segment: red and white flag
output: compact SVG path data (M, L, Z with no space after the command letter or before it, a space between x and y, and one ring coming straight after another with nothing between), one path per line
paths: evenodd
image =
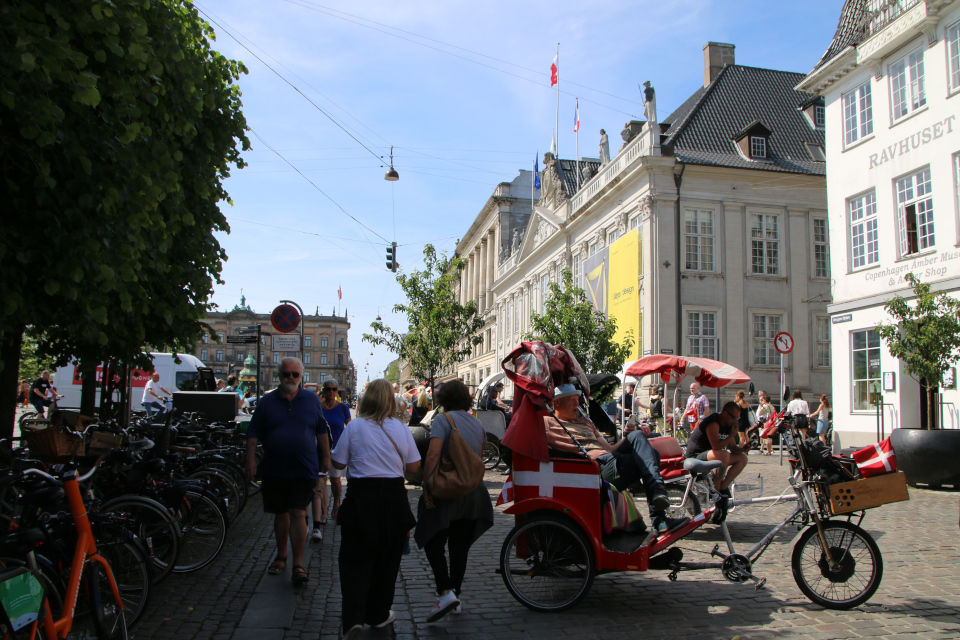
M338 299L342 299L342 285L340 286L338 286Z
M853 457L856 462L859 469L864 478L897 470L897 465L894 451L889 438L883 441L874 445L869 446L853 453Z
M550 67L551 75L551 87L558 83L558 60L559 54L557 54L553 60Z
M512 472L508 477L503 486L500 494L496 503L496 506L514 501L513 482Z
M575 120L575 124L573 130L575 133L579 131L580 125L578 99L576 103Z

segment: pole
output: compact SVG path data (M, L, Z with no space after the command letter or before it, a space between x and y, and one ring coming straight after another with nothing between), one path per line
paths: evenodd
M260 324L257 324L257 357L256 355L257 363L257 379L256 383L257 391L257 400L259 401L261 394L261 342L262 338L261 335L262 329Z
M579 191L581 183L580 158L579 151L579 121L578 98L576 100L576 110L575 114L577 127L576 136L576 171L577 175L576 177L577 191Z
M556 159L559 163L559 101L560 95L559 76L560 78L559 69L560 66L559 61L559 55L560 43L558 43L557 50L557 95L556 118L556 141L555 143Z
M300 305L293 301L289 300L280 300L281 304L290 304L298 309L300 316L300 335L301 339L300 344L299 354L301 362L303 361L303 349L304 327L304 314ZM301 386L304 380L301 377Z

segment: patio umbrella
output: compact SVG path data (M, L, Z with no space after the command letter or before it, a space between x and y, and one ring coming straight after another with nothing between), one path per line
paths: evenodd
M669 382L671 376L678 381L687 376L692 376L702 387L717 388L732 384L745 383L751 380L750 376L731 365L722 362L704 358L666 355L649 355L634 362L625 371L626 375L632 375L639 378L647 375L658 374L664 382Z

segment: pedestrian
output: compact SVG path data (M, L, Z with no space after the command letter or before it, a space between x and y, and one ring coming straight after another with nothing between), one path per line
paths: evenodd
M328 499L327 494L327 478L329 478L333 500L331 516L336 519L338 515L341 502L342 488L342 478L346 475L343 470L333 467L326 473L320 474L316 488L316 494L313 500L313 511L314 519L311 540L316 542L323 540L323 533L322 528L327 522ZM326 379L322 384L321 407L330 432L330 443L331 449L335 448L346 425L352 418L350 411L346 404L341 402L338 395L339 387L338 382L334 379Z
M807 401L803 400L801 391L798 389L793 392L793 399L788 403L786 411L794 416L796 426L800 431L802 439L806 439L809 425L809 418L810 410Z
M342 632L345 640L357 640L363 633L365 623L380 629L393 623L396 614L391 610L401 558L409 532L416 523L408 502L403 473L414 474L420 469L420 457L409 428L396 419L396 398L389 381L378 379L371 383L362 397L356 418L347 425L331 456L334 467L347 470L348 488L336 522L341 528L339 566L342 600Z
M657 431L660 433L666 433L663 422L664 416L664 399L662 387L658 384L654 384L650 391L649 401L650 399L649 414L651 418L653 418L657 425Z
M631 416L634 405L634 395L635 385L631 383L627 385L626 390L618 400L617 405L619 412L622 426L623 424L624 426Z
M426 388L422 388L419 393L415 404L412 410L409 426L420 426L423 418L432 408L432 401L429 394L427 392Z
M483 482L465 496L454 500L440 500L431 496L426 481L418 506L418 522L414 537L418 546L424 549L435 576L437 601L425 621L434 622L450 612L461 613L462 589L470 546L493 524L493 509L487 489ZM424 465L424 479L429 478L436 470L442 458L446 458L452 430L449 417L467 444L480 456L486 439L484 427L477 418L469 413L472 403L470 391L462 381L455 379L444 383L436 393L437 405L443 407L444 413L435 417L431 425L429 446ZM449 570L445 553L447 547L450 555Z
M757 410L758 424L761 429L776 412L769 400L767 392L760 390L758 394L759 405ZM773 439L771 434L771 437L761 438L761 455L772 455L772 447Z
M687 400L685 412L690 412L689 421L689 425L691 432L695 429L700 420L710 413L710 405L709 400L701 391L700 383L694 382L690 384L690 395Z
M166 399L159 394L164 393L170 396L171 392L162 387L159 382L160 378L160 373L155 371L151 375L150 379L145 386L142 398L142 406L148 418L152 416L154 412L164 412Z
M319 399L315 394L300 387L304 366L298 358L284 357L279 364L280 386L277 390L262 397L252 417L247 432L246 471L249 479L260 478L265 512L274 514L277 555L268 568L268 575L281 575L286 569L288 557L288 538L292 563L291 580L296 585L302 585L310 580L302 562L308 529L306 523L307 509L314 494L319 473L330 468L330 454L328 432ZM255 456L258 443L262 443L264 454L258 469Z
M40 375L33 383L30 389L29 399L37 413L37 417L44 418L44 409L52 403L49 397L51 390L55 390L49 379L50 374L48 370L43 370Z
M823 443L829 445L833 443L827 443L827 435L832 418L831 411L831 406L826 394L820 395L820 403L817 410L810 414L810 419L817 417L817 430L816 432Z
M224 391L226 384L224 380L218 378L217 383L217 391L219 392Z
M225 386L218 388L219 392L236 392L237 377L232 374L228 375Z
M744 446L751 440L749 435L750 427L749 415L750 411L749 403L745 399L746 392L742 389L737 391L735 398L735 402L740 408L740 414L738 420L739 440L740 446Z
M26 379L21 379L19 385L18 390L17 403L25 407L29 404L31 385Z

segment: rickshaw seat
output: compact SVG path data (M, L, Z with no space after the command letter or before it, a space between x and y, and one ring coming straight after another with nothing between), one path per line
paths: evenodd
M689 473L684 468L684 452L676 437L668 437L651 438L647 440L653 448L657 450L660 455L660 474L663 479L667 480L687 475Z
M709 472L722 466L722 462L718 460L704 461L694 458L688 458L683 462L683 467L693 475L707 475Z

